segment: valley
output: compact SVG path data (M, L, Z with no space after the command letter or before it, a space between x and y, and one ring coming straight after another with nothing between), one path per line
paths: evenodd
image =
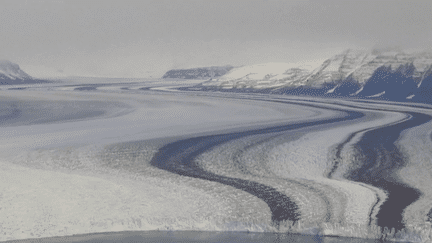
M430 190L425 180L430 180L429 154L417 151L428 151L432 129L430 119L431 105L380 101L368 101L253 93L182 91L186 87L193 87L198 81L162 81L92 83L20 85L21 89L2 86L1 161L2 208L1 213L2 240L55 237L103 232L167 230L172 231L203 231L236 232L241 231L379 239L386 235L388 239L430 239ZM396 233L387 232L384 228L396 228ZM402 189L414 193L410 198ZM399 205L400 197L408 199ZM90 86L95 89L76 89Z

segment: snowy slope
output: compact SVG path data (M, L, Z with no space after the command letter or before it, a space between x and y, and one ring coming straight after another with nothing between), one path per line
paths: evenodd
M296 86L300 85L308 73L312 70L312 66L304 64L300 65L291 63L266 63L264 64L259 64L240 67L233 69L223 76L213 81L207 82L202 85L211 86L221 86L225 88L261 88L278 87L284 85L292 85Z
M353 50L349 49L326 60L318 67L311 71L311 65L307 65L288 63L270 63L251 65L233 69L229 72L215 81L206 83L206 85L217 86L228 86L237 87L239 83L243 83L247 86L255 88L262 88L263 84L257 81L278 81L282 84L292 86L298 86L302 85L313 86L319 86L325 83L332 83L348 79L352 79L363 85L367 82L378 68L384 66L390 66L393 71L401 66L412 62L416 71L411 75L415 78L422 80L426 71L432 66L432 53L426 52L415 52L367 50ZM268 84L266 88L272 86Z
M11 62L7 60L0 60L0 80L28 80L33 78L20 69L19 65Z
M221 89L243 89L247 88L258 89L270 89L277 93L283 93L311 95L332 95L348 97L364 97L403 101L410 100L424 102L432 102L430 95L432 88L432 52L424 51L380 50L353 50L349 49L326 60L319 66L314 69L303 64L281 63L273 63L259 64L235 68L223 76L215 80L206 81L202 85L207 89L212 88Z
M346 79L349 75L354 74L354 72L367 64L375 58L376 56L363 50L347 50L342 53L335 56L327 60L318 68L313 71L310 75L307 80L309 84L314 84L314 85L336 81ZM363 78L360 75L359 78Z

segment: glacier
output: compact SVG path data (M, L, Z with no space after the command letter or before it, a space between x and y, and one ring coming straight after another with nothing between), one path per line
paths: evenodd
M373 132L391 126L401 126L416 113L432 116L431 105L409 102L395 102L382 100L347 98L281 95L274 93L234 93L216 89L211 92L199 91L201 80L159 80L77 79L72 81L34 84L7 85L1 86L0 135L0 183L2 190L1 231L0 240L30 239L107 232L154 230L243 231L312 234L367 238L394 237L420 237L431 240L427 228L432 219L429 201L432 194L428 187L430 168L427 164L431 155L427 153L432 130L430 121L414 127L407 127L400 133L392 134L396 150L403 155L404 166L381 177L420 191L422 195L400 213L401 223L410 233L391 233L378 226L378 216L383 206L395 194L365 181L356 181L349 177L369 154L359 152L359 143ZM267 201L247 191L253 185L258 185L296 204L298 216L294 221L275 220L278 211ZM180 158L202 172L201 177L192 175L198 172L174 173L163 166L164 158L171 163L180 163ZM399 65L395 70L385 66L377 69L385 75L402 74L413 77L417 68L409 63ZM225 184L204 177L211 174L215 178L224 178ZM334 86L320 93L338 93ZM192 167L177 165L180 172ZM281 64L275 71L282 72L286 64ZM344 74L351 75L353 69L345 68ZM416 87L428 84L425 77ZM207 146L196 141L206 141L214 145ZM163 153L168 147L178 152ZM370 90L366 82L362 87L365 92ZM155 158L162 162L161 166L155 166ZM238 187L232 186L234 180L242 184ZM248 74L253 70L242 69Z

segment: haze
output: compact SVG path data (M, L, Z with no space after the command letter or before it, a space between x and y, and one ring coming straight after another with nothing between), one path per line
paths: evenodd
M432 22L430 18L432 2L422 1L276 1L269 0L205 1L142 1L92 0L88 1L34 0L2 0L0 11L0 59L7 59L19 64L23 70L36 77L60 76L127 77L132 78L161 77L168 69L231 64L236 66L270 62L293 62L319 64L327 58L347 48L399 47L406 48L429 48L427 41L432 38Z

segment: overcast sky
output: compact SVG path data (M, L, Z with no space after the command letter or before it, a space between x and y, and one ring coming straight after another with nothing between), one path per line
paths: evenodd
M68 75L115 77L160 77L168 69L231 64L236 66L270 62L313 62L318 63L347 48L366 48L391 46L412 47L427 47L428 42L432 44L432 1L363 1L332 1L222 0L134 0L0 0L0 59L7 59L19 64L29 74L62 72Z

